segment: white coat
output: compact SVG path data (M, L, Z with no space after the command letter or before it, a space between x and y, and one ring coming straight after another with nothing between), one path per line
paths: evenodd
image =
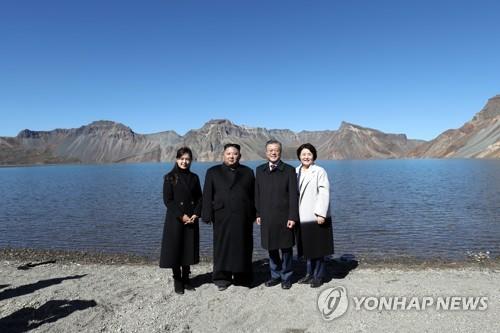
M298 228L297 241L298 255L308 258L319 258L334 253L333 240L332 221L330 211L330 186L328 176L325 170L322 167L312 164L307 171L301 171L301 166L297 167L296 171L298 178L299 200L299 210L300 222ZM321 216L325 218L325 223L318 225L316 216Z
M330 186L327 173L322 167L312 164L307 171L300 172L301 166L296 167L296 171L297 175L302 174L298 181L299 193L299 214L301 223L308 223L312 222L317 223L316 215L324 217L330 217Z

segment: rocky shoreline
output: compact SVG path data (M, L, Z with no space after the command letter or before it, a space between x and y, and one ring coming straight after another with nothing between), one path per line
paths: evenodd
M158 263L158 259L145 256L123 253L111 253L92 251L82 251L54 250L26 248L12 248L0 248L0 260L6 260L24 262L33 262L56 261L62 263L97 264L114 265L141 265L156 266ZM451 261L438 258L431 260L423 260L404 256L388 258L355 258L356 265L362 268L385 268L408 269L451 268L500 268L500 257L487 257L480 253L468 257L461 261ZM346 263L338 254L329 259L329 266L338 266ZM200 263L211 263L213 258L204 256L200 258ZM255 258L255 262L265 261L265 259Z

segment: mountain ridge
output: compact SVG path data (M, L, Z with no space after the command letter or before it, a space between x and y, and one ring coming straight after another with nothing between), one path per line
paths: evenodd
M309 142L317 147L319 159L384 159L407 158L500 158L500 95L496 95L488 100L485 106L460 128L445 131L430 141L408 139L405 133L387 133L374 129L343 121L337 130L303 131L295 132L288 129L269 129L236 124L228 119L210 119L198 129L191 129L183 135L171 130L148 134L139 134L124 124L108 120L98 120L77 128L65 129L57 128L50 131L35 131L28 129L21 130L16 137L0 137L0 165L62 163L100 163L155 162L172 161L179 146L186 145L192 148L197 161L220 161L224 144L230 142L240 143L244 160L256 160L265 159L265 143L270 139L276 139L283 143L283 159L296 159L295 150L302 143Z
M417 147L409 153L409 157L434 158L500 158L500 95L496 95L488 100L484 107L477 113L473 117L473 118L458 129L448 129L433 139Z

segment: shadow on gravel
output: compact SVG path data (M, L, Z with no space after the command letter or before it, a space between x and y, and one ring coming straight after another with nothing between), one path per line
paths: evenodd
M261 260L254 261L252 265L253 271L253 283L252 287L255 287L259 286L263 284L270 278L269 267L268 259L259 259Z
M335 259L326 259L326 265L327 273L324 282L327 283L334 279L342 279L346 277L352 269L357 268L358 262L353 255L347 254ZM270 279L268 259L255 260L252 264L253 278L252 288L260 286ZM301 259L299 260L294 260L293 265L294 272L292 282L295 283L301 278L306 275L306 261ZM212 284L212 272L207 273L193 276L191 280L192 286L196 288L204 284Z
M262 259L253 262L252 264L253 276L253 280L252 287L258 286L268 280L266 274L269 270L267 259ZM196 288L201 286L205 284L209 284L213 283L212 276L213 272L209 272L199 275L194 275L191 280L191 285Z
M7 287L11 285L7 284L2 284L1 286L0 284L0 289L6 288Z
M41 289L57 284L59 284L65 280L80 279L88 274L78 275L70 276L59 278L55 278L46 280L42 280L35 283L21 286L14 288L3 290L0 294L0 301L11 298L24 295L29 294L37 290Z
M198 275L193 275L191 279L191 285L196 288L197 288L205 284L209 284L212 283L212 272L209 272L204 274Z
M38 266L43 265L49 264L56 263L56 260L48 260L50 261L46 261L35 263L30 262L26 264L22 265L16 268L19 270L27 270Z
M327 263L327 270L328 272L326 282L328 282L332 279L342 279L346 277L350 272L358 267L358 262L353 255L348 254L344 255L337 259L330 259Z
M84 310L91 307L94 307L98 304L93 300L52 300L37 308L29 307L21 309L3 318L0 318L0 332L8 332L12 333L25 332L39 327L47 323L51 323L67 316L76 311Z
M358 267L358 262L353 255L348 254L335 259L331 259L329 258L325 259L326 265L326 275L323 282L327 283L334 279L344 279L350 272ZM266 282L270 277L268 259L263 259L253 263L254 273L254 286L258 286ZM297 283L297 281L306 275L307 266L305 259L300 259L298 260L294 260L293 265L294 273L292 279L292 283Z

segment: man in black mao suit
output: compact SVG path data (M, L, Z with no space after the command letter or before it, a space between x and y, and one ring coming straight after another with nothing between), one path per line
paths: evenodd
M252 169L238 163L241 157L240 146L236 144L226 144L224 148L223 163L210 168L206 172L203 195L202 220L213 224L213 281L219 290L225 290L232 282L236 285L250 286L252 281L253 222L255 221L255 208L254 199L255 179Z
M266 155L268 162L258 167L256 171L255 194L255 201L257 218L256 222L261 226L261 239L262 247L268 250L271 279L266 282L267 287L273 286L281 282L281 287L288 290L291 286L293 249L294 243L294 224L299 221L297 182L295 168L281 161L281 143L275 140L271 140L266 143Z

